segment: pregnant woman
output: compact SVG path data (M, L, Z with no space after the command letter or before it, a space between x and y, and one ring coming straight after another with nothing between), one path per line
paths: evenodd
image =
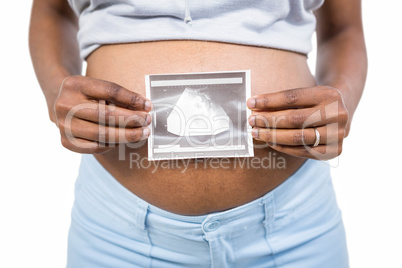
M259 0L242 1L130 0L35 0L33 4L30 29L30 50L37 77L47 101L50 119L59 127L63 146L82 155L69 234L67 267L274 267L301 268L328 267L341 268L348 267L348 256L344 229L326 161L341 154L343 139L348 135L352 118L364 88L367 64L361 17L361 0ZM147 162L147 142L150 132L152 102L145 97L145 76L151 74L234 71L251 70L251 98L247 100L254 145L254 158L223 158L192 160L173 165L171 160ZM316 29L318 49L316 77L311 74L306 61L311 47L311 36ZM82 58L87 62L86 76L81 75ZM268 157L272 164L262 161Z

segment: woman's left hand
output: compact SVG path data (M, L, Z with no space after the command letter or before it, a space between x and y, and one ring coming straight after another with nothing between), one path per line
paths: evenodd
M347 133L349 114L345 106L341 92L335 88L327 86L315 86L317 87L292 89L279 92L264 94L252 97L247 102L247 106L252 110L252 114L249 119L249 124L253 127L252 132L254 139L260 140L265 142L271 147L276 150L293 156L323 160L327 160L335 157L341 154L343 141ZM315 131L319 131L319 136Z

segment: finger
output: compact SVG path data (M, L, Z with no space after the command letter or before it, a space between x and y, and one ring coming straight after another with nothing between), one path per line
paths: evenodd
M292 146L296 146L305 145L310 146L314 144L316 140L316 134L314 128L300 129L277 129L257 128L253 128L252 133L253 137L258 140L264 141L268 143L275 144ZM320 134L320 144L326 144L327 140L327 132L325 127L317 128ZM329 140L333 140L332 136ZM329 134L332 135L332 133Z
M152 108L152 103L146 98L140 94L129 90L117 84L110 82L102 80L86 77L79 77L81 78L74 77L74 80L71 77L64 80L63 85L64 87L79 88L83 94L90 98L101 100L105 100L116 104L123 107L134 110L139 110L150 111Z
M320 145L316 147L300 146L290 146L275 144L277 145L271 144L267 144L272 148L277 151L287 154L299 157L314 159L319 160L328 160L334 158L338 156L342 153L342 143L338 143L340 144Z
M252 128L252 134L255 139L263 141L268 143L285 145L294 146L305 145L310 146L315 144L317 137L315 131L316 128L319 133L319 144L330 144L342 142L344 138L345 132L345 128L339 128L337 124L331 124L323 127L314 128L296 129L279 129L257 128Z
M88 121L109 126L124 128L129 128L145 126L151 124L151 116L147 113L143 111L134 111L116 106L112 105L103 105L96 103L92 103L78 110L74 114L75 117Z
M286 90L273 93L263 94L255 96L251 98L247 101L247 105L250 109L255 110L280 110L285 109L305 107L309 107L313 106L318 103L322 100L322 95L319 87L315 87L311 88L299 88Z
M106 152L111 150L116 147L108 144L104 144L79 138L75 138L69 139L66 137L62 137L61 141L63 146L68 149L78 153L87 154L98 154Z
M129 143L138 142L145 139L149 136L150 132L148 127L128 128L119 128L99 125L91 122L75 118L71 122L71 126L64 126L66 136L70 137L79 138L87 140L92 141L103 143L113 144L122 143Z
M336 117L328 117L328 119L323 118L319 109L315 108L308 108L304 109L293 109L281 111L263 112L253 112L249 119L249 123L252 127L273 128L292 128L290 129L297 128L313 127L322 126L337 120Z

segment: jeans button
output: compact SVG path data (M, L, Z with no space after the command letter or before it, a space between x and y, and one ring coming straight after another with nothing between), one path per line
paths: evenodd
M209 232L213 231L219 228L220 224L220 222L218 221L211 221L213 222L209 222L205 224L203 228L205 230L203 231Z

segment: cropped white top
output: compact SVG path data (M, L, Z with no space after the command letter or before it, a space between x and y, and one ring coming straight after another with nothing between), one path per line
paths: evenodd
M68 0L72 8L79 17L79 26L78 39L81 56L84 59L100 46L104 44L123 43L164 40L203 40L224 42L267 47L293 51L305 54L309 53L312 47L311 38L316 26L316 20L312 11L317 9L323 4L324 0Z

